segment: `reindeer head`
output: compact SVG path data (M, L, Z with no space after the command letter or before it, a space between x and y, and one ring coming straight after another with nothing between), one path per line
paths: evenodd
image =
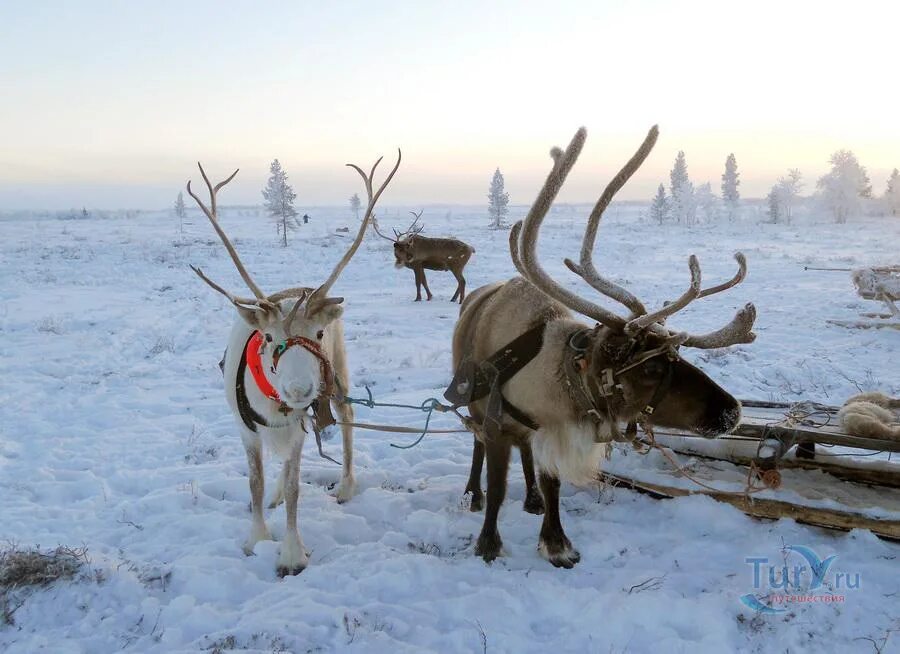
M316 305L308 305L311 289L290 289L267 298L272 307L259 308L237 307L238 313L260 336L253 342L268 380L284 403L290 407L305 410L319 397L330 396L333 390L333 376L330 362L323 347L323 340L328 326L342 316L341 297L331 297Z
M410 214L414 216L414 220L405 231L399 232L394 228L394 238L384 235L379 229L377 222L373 218L373 226L377 234L382 237L393 242L396 268L402 268L411 263L415 260L415 238L425 227L417 224L424 210L421 210L417 213L410 210Z
M625 306L630 312L628 318L618 315L566 289L551 278L540 265L536 255L537 239L542 222L584 145L586 131L581 127L565 151L555 148L550 152L555 165L525 219L515 225L510 234L510 252L517 270L532 284L570 309L594 319L597 327L577 332L570 337L564 357L577 399L604 415L608 422L643 420L661 425L692 430L706 436L714 436L732 430L740 420L740 403L697 368L680 358L679 349L689 347L706 349L751 342L756 338L751 330L756 316L755 306L748 304L724 327L714 332L698 335L672 331L665 326L666 319L697 299L715 294L739 284L746 276L746 259L740 252L735 255L740 269L730 281L702 290L700 264L694 255L689 258L691 284L681 297L650 313L641 301L626 289L599 274L593 263L592 254L601 216L614 196L647 158L658 136L658 129L654 126L637 152L607 186L591 213L585 230L579 263L566 259L566 266L601 294Z
M199 163L201 174L209 190L210 206L205 205L187 184L187 191L207 216L229 253L242 278L255 297L251 298L235 296L208 278L198 267L190 266L201 279L232 302L241 318L259 334L254 338L265 374L283 403L291 407L305 410L319 397L331 395L333 379L331 368L323 343L327 328L342 315L344 297L329 297L328 292L359 247L377 201L399 167L401 157L399 150L397 163L377 191L373 193L372 180L380 157L367 176L357 165L348 164L363 177L368 197L367 210L354 241L323 284L314 289L302 287L287 289L268 296L255 284L217 220L217 192L235 177L238 171L213 187Z

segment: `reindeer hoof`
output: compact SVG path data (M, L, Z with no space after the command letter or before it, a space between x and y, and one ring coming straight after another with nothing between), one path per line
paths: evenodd
M422 300L422 298L420 297L418 297L413 301L417 302L421 302Z
M502 541L497 533L487 536L483 534L479 536L475 549L475 554L481 556L483 560L487 563L491 562L501 555L502 545Z
M545 510L543 499L538 492L528 492L523 504L523 508L526 512L537 515L542 515Z
M580 560L581 556L579 552L573 548L569 540L565 536L562 541L553 543L541 539L539 543L538 549L541 555L551 563L554 567L570 569L574 567Z
M242 550L246 556L250 556L254 555L254 550L256 543L262 540L273 540L268 528L264 527L261 529L256 529L252 530L250 536L242 545Z
M343 504L350 500L356 493L357 488L355 480L352 476L342 478L336 494L336 499L338 504Z
M286 576L292 576L300 574L304 570L306 566L283 566L279 565L276 570L279 578L282 578Z
M476 492L472 491L466 491L471 493L471 498L469 510L472 512L481 512L484 508L484 493L480 490Z

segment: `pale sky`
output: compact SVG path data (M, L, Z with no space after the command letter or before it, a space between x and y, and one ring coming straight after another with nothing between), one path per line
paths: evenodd
M54 2L34 0L0 3L0 209L169 207L200 159L215 178L242 168L220 201L225 204L258 203L271 159L281 159L303 205L342 204L361 187L357 175L343 165L350 160L368 166L380 153L390 160L401 146L405 161L384 202L391 204L483 203L494 167L502 168L513 204L530 204L550 166L549 147L566 143L580 124L589 128L586 148L560 200L591 203L655 122L662 135L652 156L621 194L621 199L649 199L670 168L677 150L684 149L693 182L711 181L717 194L725 156L736 153L744 196L762 196L787 167L801 168L810 192L833 150L851 148L869 170L876 193L882 193L890 169L900 166L900 72L897 35L900 2L711 1L393 2L220 2L204 1Z

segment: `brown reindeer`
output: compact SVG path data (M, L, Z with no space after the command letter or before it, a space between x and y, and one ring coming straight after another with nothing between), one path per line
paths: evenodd
M533 450L545 510L537 548L554 566L572 568L581 559L562 529L559 511L560 478L586 483L596 480L601 458L607 453L610 441L633 439L637 423L649 430L652 424L686 429L710 437L729 432L740 422L741 404L700 370L679 357L679 347L714 348L754 341L755 306L747 304L725 328L699 336L670 330L663 322L695 299L718 293L741 282L746 274L746 259L738 252L739 271L731 281L701 290L701 271L696 257L690 256L691 285L681 297L655 311L648 311L636 296L597 272L591 257L600 220L612 198L644 161L659 135L655 126L635 155L608 185L588 218L579 263L566 259L566 265L599 293L625 306L631 315L620 316L562 287L545 272L537 258L537 241L542 222L583 147L587 132L581 128L565 151L554 148L552 170L524 222L516 223L510 235L510 255L521 276L476 289L462 306L453 339L453 360L457 374L446 397L466 404L477 427L469 490L473 490L473 508L480 491L481 458L487 458L487 510L475 551L488 563L500 555L502 543L497 526L498 513L504 498L511 447L517 444L525 457ZM597 322L594 327L573 318L573 311ZM624 436L619 429L619 423L630 424Z
M423 227L417 225L422 213L410 212L415 218L412 224L403 232L394 231L395 238L383 235L378 228L377 222L373 222L373 227L378 235L394 243L395 265L398 268L408 267L414 271L416 288L416 301L421 301L421 287L424 286L429 302L433 296L427 284L424 270L451 271L458 283L456 290L450 301L462 303L465 295L465 279L462 272L475 249L458 239L425 237L420 235Z

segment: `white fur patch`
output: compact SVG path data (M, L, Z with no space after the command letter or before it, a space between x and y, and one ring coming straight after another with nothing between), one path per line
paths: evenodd
M588 485L596 483L602 459L606 457L610 446L609 442L595 443L595 426L588 424L569 424L560 429L541 429L532 436L531 443L534 456L539 468L567 481L580 485Z

